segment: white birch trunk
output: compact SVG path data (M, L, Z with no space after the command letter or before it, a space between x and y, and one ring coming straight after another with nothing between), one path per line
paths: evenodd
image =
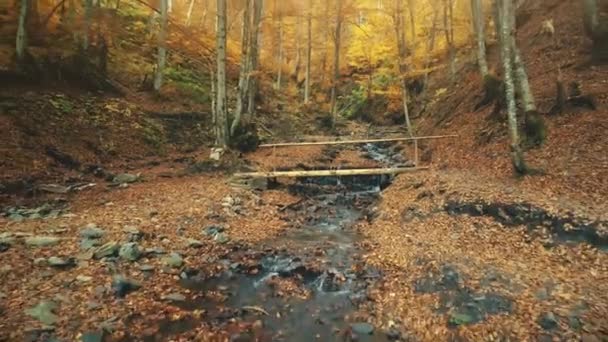
M250 36L251 16L253 0L247 0L243 13L243 21L241 43L241 55L237 102L230 130L231 135L233 136L240 122L248 92L248 76L251 62L250 59L250 53L251 49L250 44L251 37Z
M337 7L336 24L334 39L334 72L331 91L330 101L332 117L332 126L336 127L335 125L337 118L337 89L340 73L340 51L342 20L342 0L336 0Z
M161 0L160 3L161 4L160 29L158 39L158 48L157 65L156 72L154 80L154 90L158 92L161 88L163 81L163 74L166 62L166 42L168 14L168 0Z
M513 79L512 56L512 30L510 17L512 9L512 0L496 0L499 1L498 7L501 27L500 26L501 42L501 54L503 61L505 92L505 97L507 105L508 122L509 128L509 133L511 141L511 154L513 166L518 173L525 173L527 169L523 157L523 153L520 146L520 141L518 128L515 98L515 92Z
M217 83L216 116L217 138L218 146L225 147L228 145L229 137L227 115L226 84L226 0L217 0L217 31L216 35L217 73Z
M471 0L471 8L473 24L476 39L478 64L482 77L485 78L489 74L488 65L486 59L486 54L483 10L481 0Z
M282 14L283 13L279 14L278 29L279 33L278 42L278 47L277 76L275 87L275 89L280 90L281 88L282 81L282 77L283 53L283 21Z
M255 110L255 97L257 93L257 75L252 77L251 74L256 72L258 67L260 38L260 26L263 8L263 0L254 0L253 20L252 27L250 60L250 74L248 78L248 99L247 104L248 106L247 111L248 115L252 116Z
M312 0L308 0L308 4L307 25L307 40L306 63L305 90L304 91L304 103L308 104L310 100L310 94L311 72L311 66L312 44Z
M23 61L26 45L27 47L27 29L26 29L28 10L28 4L29 0L21 0L20 12L19 15L18 28L16 36L16 56L18 61Z
M195 0L191 0L191 2L190 2L187 14L186 22L186 26L190 26L191 25L193 9L194 9Z
M404 9L402 0L397 0L394 18L395 31L398 50L399 73L402 97L402 102L404 113L404 119L409 136L413 136L413 131L409 115L408 100L407 81L405 78L405 73L407 72L407 68L405 64L406 53L407 51L405 38L404 17Z

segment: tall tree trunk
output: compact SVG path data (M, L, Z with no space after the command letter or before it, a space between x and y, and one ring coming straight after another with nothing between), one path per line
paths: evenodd
M481 74L484 79L489 74L488 65L486 59L485 35L484 28L484 18L482 5L480 0L471 0L471 8L474 31L475 32L477 47L477 56L479 69Z
M224 147L228 145L229 140L229 136L227 114L226 85L226 11L226 0L217 0L217 25L216 40L217 86L216 113L217 119L216 123L217 131L217 141L218 145Z
M515 98L515 92L513 79L512 56L512 30L510 17L512 9L512 0L496 0L500 3L497 6L500 19L501 47L501 53L504 72L505 96L507 105L508 117L509 131L511 142L511 156L513 166L516 172L522 174L527 172L527 168L524 160L523 153L521 148L518 128Z
M455 61L456 53L454 45L453 15L453 0L444 0L444 29L446 41L448 48L448 54L450 74L450 81L453 83L455 80L456 69L455 65Z
M293 74L296 84L298 84L298 79L301 63L300 30L301 23L300 16L296 16L295 38L296 52L294 70Z
M411 37L411 46L415 46L416 44L416 39L415 18L415 6L416 8L415 0L408 0L408 6L410 23Z
M407 51L405 38L404 15L404 9L402 0L397 0L394 16L394 21L397 45L398 49L398 58L399 66L400 82L402 97L402 102L404 113L404 117L409 136L413 136L413 131L409 115L408 99L407 80L405 76L407 69L405 62Z
M196 0L191 0L189 6L187 14L186 22L186 26L190 26L191 25L192 15L194 7Z
M280 90L282 83L282 69L284 56L283 47L283 17L282 10L280 7L278 10L278 45L277 68L277 76L276 80L275 89Z
M304 97L304 103L308 104L310 100L310 94L311 72L311 66L312 44L312 7L313 5L312 0L308 0L307 28L307 39L306 62L306 69Z
M233 136L240 122L241 118L247 98L248 92L248 76L249 78L251 60L249 55L251 50L250 41L252 39L250 35L251 16L253 1L251 0L247 0L243 13L243 21L241 43L241 55L237 102L230 130L231 135Z
M85 9L84 7L85 17L84 24L85 22L85 27L82 44L83 44L83 48L85 51L88 50L90 44L90 40L92 23L92 13L93 1L91 0L85 0L84 3Z
M336 0L337 9L336 20L336 25L334 39L334 71L332 83L330 102L331 106L332 120L332 126L336 127L335 126L336 121L338 112L337 107L337 88L340 75L340 45L341 41L342 21L342 0Z
M247 111L248 115L252 116L255 110L255 98L257 94L258 77L256 71L257 71L259 58L260 32L260 26L263 8L263 0L253 0L254 2L252 32L250 44L251 48L250 55L250 75L248 78L248 99L247 103L248 107ZM252 78L251 73L256 73Z
M162 85L163 79L163 75L166 62L166 40L167 32L168 10L168 0L160 0L161 8L161 25L158 38L158 48L157 65L155 77L154 82L154 90L158 92Z
M432 22L431 27L430 38L427 42L426 51L426 56L424 66L425 70L424 75L424 81L422 97L422 101L425 107L426 106L428 90L428 85L430 72L427 70L430 68L431 62L432 53L434 50L436 38L438 16L439 12L436 8L433 12Z
M25 49L27 45L27 31L26 24L27 26L28 8L28 4L29 0L21 0L20 9L19 15L18 28L16 36L16 56L18 61L21 62L23 61L25 53Z

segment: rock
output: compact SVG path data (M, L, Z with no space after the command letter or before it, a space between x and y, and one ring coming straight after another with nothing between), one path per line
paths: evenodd
M78 275L76 278L76 280L80 282L85 283L92 281L93 278L89 276L82 275Z
M112 280L112 288L116 297L121 298L125 297L128 294L141 288L141 284L133 280L121 275L115 275Z
M91 331L83 333L81 337L81 342L103 342L106 338L106 333L104 329L97 331Z
M83 238L80 243L80 247L81 249L86 251L93 248L100 246L102 244L100 240L97 239Z
M542 328L546 330L550 330L554 329L558 327L558 321L553 312L549 312L540 316L537 322Z
M95 259L100 259L106 257L115 256L117 252L118 252L120 247L118 243L114 241L111 241L101 246L96 249L93 255Z
M180 268L183 264L183 258L177 253L171 253L170 255L163 258L162 260L165 265L175 268Z
M119 174L114 177L112 181L113 183L118 184L122 184L133 183L139 180L140 176L139 174L135 175L127 173L122 173L124 174Z
M212 160L219 161L224 153L224 149L222 148L212 148L209 158Z
M34 247L44 247L57 245L60 241L61 239L57 237L47 236L33 236L25 239L25 243L27 246Z
M364 322L360 322L351 324L352 331L357 334L362 335L370 335L372 334L374 330L374 326L368 323Z
M135 227L131 226L126 226L123 231L128 234L128 241L132 242L136 242L141 240L142 239L144 234L140 230Z
M135 261L139 259L142 255L142 253L137 244L138 243L131 242L124 244L120 247L119 254L120 258L127 261Z
M11 244L4 242L0 241L0 253L7 251L9 248L10 250Z
M55 302L46 300L47 301L42 301L34 307L26 310L25 311L26 314L36 319L42 323L46 325L53 325L60 319L54 313L57 308L57 304Z
M23 215L22 215L18 213L11 213L8 217L9 220L13 221L20 222L26 219L25 218Z
M182 302L186 300L186 297L183 295L179 293L172 293L162 297L163 301L164 300L175 302Z
M98 302L94 301L90 301L86 303L86 306L88 310L92 310L91 311L100 309L103 306Z
M597 336L590 334L586 334L588 333L584 334L583 334L581 338L581 342L600 342L601 340Z
M224 233L219 233L215 235L214 240L215 241L221 244L224 244L230 241L230 238Z
M203 243L201 241L194 239L187 239L187 246L190 248L199 248L203 247Z
M207 236L212 236L212 237L224 231L224 228L221 226L211 225L213 226L209 226L203 229L203 234Z
M401 335L400 331L393 327L386 332L386 335L389 341L397 341L401 339Z
M86 228L81 229L80 234L81 237L87 239L97 239L101 238L105 235L105 231L94 224L92 223L91 223L84 227Z
M153 265L141 264L143 265L139 265L138 269L143 272L152 272L156 269L155 268Z
M460 313L451 313L450 316L449 320L449 324L454 325L464 325L469 324L474 322L475 318L472 316L468 314Z
M49 257L47 260L49 266L54 267L60 268L65 267L74 266L75 264L74 259L72 258L64 258L58 257L52 256L54 257Z

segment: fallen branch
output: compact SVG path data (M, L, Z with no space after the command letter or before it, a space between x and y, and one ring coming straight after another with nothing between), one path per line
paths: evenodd
M243 306L241 309L245 311L251 311L260 313L268 316L270 315L267 311L262 308L258 306Z

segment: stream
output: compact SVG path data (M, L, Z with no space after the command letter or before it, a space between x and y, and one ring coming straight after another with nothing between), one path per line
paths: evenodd
M192 299L175 304L183 309L204 311L204 322L228 332L234 341L329 341L336 340L387 341L397 338L353 317L359 304L367 300L367 289L382 276L379 271L366 265L361 258L360 237L353 227L376 202L381 191L390 184L391 176L368 176L301 178L294 184L287 186L287 190L302 199L282 213L291 226L280 236L255 249L234 247L232 252L218 260L223 270L213 277L195 276L181 280L180 285L196 294ZM402 157L389 146L367 145L363 147L364 155L386 166L404 163ZM169 335L193 329L197 323L193 320L161 323L159 334ZM145 340L158 341L157 335ZM243 326L250 327L244 333Z

